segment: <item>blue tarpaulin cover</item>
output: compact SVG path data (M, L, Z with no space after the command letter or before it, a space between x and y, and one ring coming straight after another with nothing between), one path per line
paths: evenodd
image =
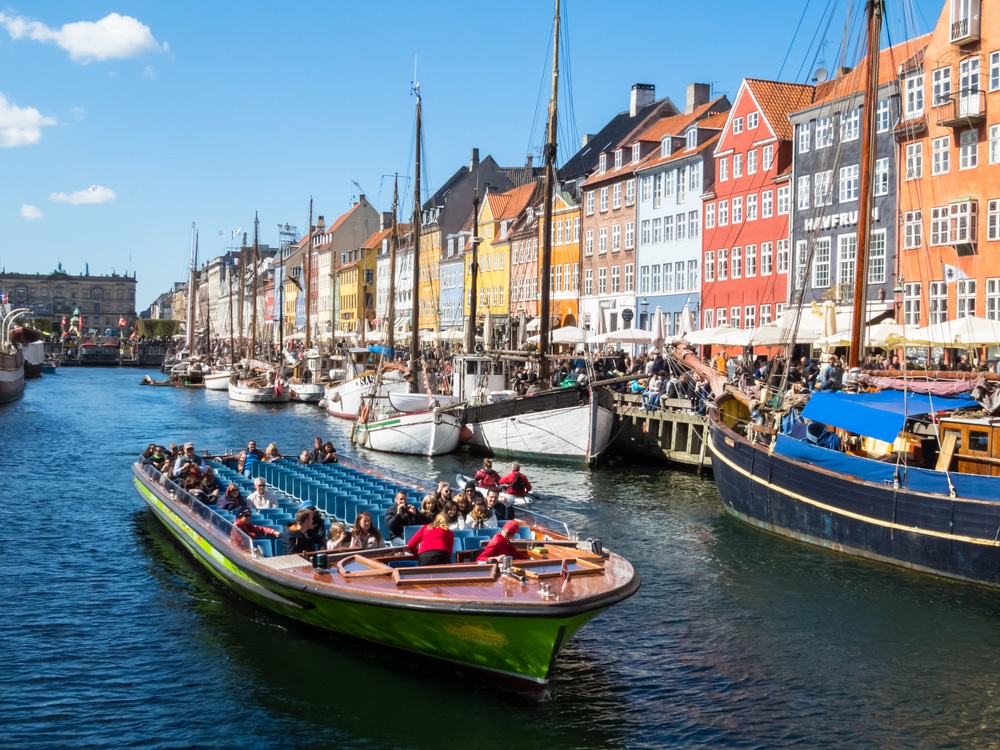
M802 414L804 418L891 443L895 440L903 428L907 418L939 411L947 411L976 404L975 400L968 396L954 397L935 397L906 391L885 390L880 392L850 394L839 392L817 392L812 395Z

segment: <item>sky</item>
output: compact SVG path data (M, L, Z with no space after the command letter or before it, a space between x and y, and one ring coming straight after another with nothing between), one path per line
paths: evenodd
M504 166L521 166L530 152L539 165L551 82L553 7L552 0L506 0L502 3L313 0L274 1L18 0L0 8L0 268L8 272L49 273L60 263L70 274L136 274L138 312L188 274L193 223L197 226L202 263L238 245L237 229L253 237L254 214L259 214L260 243L278 246L278 226L286 223L307 230L310 197L329 226L362 192L379 211L391 210L393 176L398 174L407 216L412 202L414 114L413 80L419 81L423 104L425 196L470 159L472 147ZM598 131L616 113L628 108L632 83L650 83L682 109L688 83L710 83L713 94L734 97L744 76L809 83L817 67L836 67L849 4L860 6L863 0L719 0L683 4L674 0L563 0L559 119L559 163L579 148L581 135ZM886 33L896 42L934 26L945 0L908 0L909 9L894 16L891 0Z

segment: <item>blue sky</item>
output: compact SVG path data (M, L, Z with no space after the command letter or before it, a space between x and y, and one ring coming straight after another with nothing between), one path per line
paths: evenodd
M505 166L519 165L542 144L551 58L552 3L548 0L506 0L502 3L357 1L245 2L38 0L0 7L0 266L9 272L48 273L61 261L69 273L137 273L139 311L186 274L192 221L198 223L202 260L224 253L236 228L252 233L254 211L260 212L261 242L277 245L279 223L306 229L310 196L328 224L348 208L360 185L378 210L390 210L394 172L406 180L400 189L412 191L414 100L409 91L415 68L423 95L425 131L425 187L436 188L478 148ZM560 86L560 162L577 150L580 135L596 130L627 106L632 83L648 83L683 107L685 86L694 81L711 83L715 94L735 95L743 76L808 82L816 66L835 67L848 0L680 3L673 0L564 0L564 35L568 49ZM935 23L944 0L914 0L915 12L887 24L894 41L927 30Z

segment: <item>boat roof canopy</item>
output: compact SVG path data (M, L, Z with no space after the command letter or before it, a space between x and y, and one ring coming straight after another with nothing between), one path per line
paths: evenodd
M836 427L855 433L892 443L902 430L908 418L940 411L947 411L975 405L976 401L967 395L951 398L937 397L906 391L887 390L873 393L850 394L841 392L817 392L812 395L802 414L804 418Z

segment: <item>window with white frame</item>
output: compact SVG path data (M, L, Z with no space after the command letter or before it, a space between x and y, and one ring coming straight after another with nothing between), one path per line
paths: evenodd
M653 208L659 208L662 201L664 182L664 175L661 173L656 175L653 181Z
M921 247L922 243L922 210L909 211L904 213L903 223L904 235L904 241L903 245L904 249L917 249Z
M715 280L714 278L715 274L714 251L706 251L704 254L704 262L703 266L704 270L704 278L706 282L711 282Z
M981 114L980 91L980 59L978 55L973 55L960 60L959 81L959 113L964 116Z
M696 128L690 128L685 135L685 144L687 151L696 148L698 144L698 132Z
M929 318L929 324L945 323L948 319L947 290L947 283L943 281L932 281L930 284L929 303L930 301Z
M728 277L729 264L728 266L728 249L719 249L717 253L717 271L719 280L726 280Z
M993 91L1000 90L1000 51L995 51L990 53L989 58L989 91Z
M593 269L587 268L584 272L584 294L587 296L593 296Z
M720 227L728 225L728 200L720 200L718 203L718 226Z
M663 241L663 234L662 229L664 221L658 218L652 220L652 243L657 244ZM672 235L672 217L667 217L666 221L670 223L670 232Z
M931 225L930 246L936 246L955 244L975 243L977 239L977 225L978 205L976 201L961 201L941 207L935 207L931 209Z
M733 154L733 175L734 179L742 176L742 163L743 155L739 153Z
M729 325L735 328L741 328L741 317L742 309L738 306L730 307L730 316Z
M943 106L949 103L951 98L951 67L946 67L937 69L932 72L932 107L936 107Z
M959 169L963 170L975 168L978 163L978 132L976 128L962 131L959 138Z
M931 210L930 233L930 246L943 246L948 244L949 236L949 209L946 205L942 207L933 207Z
M727 314L725 308L716 308L716 325L721 326L727 325Z
M635 200L636 184L636 180L633 178L626 181L625 196L625 200L626 206L630 206L634 204Z
M798 240L796 244L795 259L795 289L799 290L803 289L808 270L807 263L808 246L806 240Z
M855 269L857 245L857 239L856 234L849 234L839 235L837 239L837 264L838 284L842 286L849 285L853 285L855 277Z
M586 191L585 202L585 206L586 214L589 216L594 214L594 190Z
M673 216L668 216L663 218L662 225L663 227L662 240L668 242L672 242L674 238L674 220ZM661 238L658 219L654 219L653 224L654 228L653 235L654 242L659 242Z
M986 278L985 295L985 301L986 305L985 316L987 319L996 321L1000 320L1000 278Z
M635 237L634 222L629 221L625 225L625 249L630 250L634 249L635 243Z
M637 143L632 145L631 159L632 163L636 163L640 160L641 152L639 143Z
M909 326L919 326L921 314L921 282L908 282L903 285L903 324Z
M746 306L744 309L744 327L747 329L751 329L755 328L756 310L755 306Z
M987 241L993 241L1000 240L1000 200L994 199L988 201L987 222Z
M556 235L554 244L563 244L563 222L564 221L560 220L555 223L555 235Z
M605 173L607 168L607 157L605 153L601 153L599 156L599 162L598 169L599 173Z
M620 287L621 279L620 266L615 265L611 269L611 293L614 294L620 293L621 289Z
M878 101L876 112L876 129L878 133L887 132L890 128L890 103L888 99L883 99Z
M744 273L747 278L755 277L757 274L757 246L754 244L749 244L745 246L744 261Z
M687 281L685 271L685 262L681 261L674 264L675 284L675 291L686 291L687 287Z
M599 230L598 249L598 253L602 255L607 253L608 247L608 227L600 227Z
M715 227L715 203L705 203L705 226L707 230Z
M802 175L797 180L797 210L808 210L810 207L810 195L811 179L810 175Z
M651 241L650 220L643 220L640 224L641 242L644 246L649 245Z
M693 239L698 237L700 234L700 224L698 212L696 210L688 213L688 226L689 238Z
M761 207L761 218L770 218L773 214L773 190L766 190L761 193L760 199Z
M589 257L593 255L594 245L594 233L592 229L588 229L585 233L584 255Z
M931 143L932 149L932 175L938 175L947 173L950 168L950 136L944 136L932 139Z
M831 117L821 117L816 119L815 138L815 147L817 150L832 146L833 142L833 122Z
M732 224L735 225L742 223L743 219L743 196L734 196L732 199Z
M746 119L746 129L749 131L758 128L759 116L757 112L752 112L747 114Z
M903 119L909 120L921 117L924 113L924 77L923 73L917 72L907 75L904 79L903 85L904 91L904 102Z
M574 218L573 242L578 243L580 239L580 223L581 221L579 217Z
M701 179L702 165L699 161L691 165L690 165L688 170L689 174L688 186L690 190L700 192L702 187L702 180Z
M609 191L607 187L602 187L600 190L600 212L607 212L609 205Z
M660 154L661 158L666 158L664 157L670 156L672 148L672 139L670 135L665 135L661 138L660 147Z
M773 262L773 246L772 242L763 242L760 246L760 276L770 276L772 272Z
M615 158L615 168L616 170L621 168L623 163L623 149L620 148L615 150L614 156Z
M743 117L738 117L733 119L732 126L732 133L735 135L743 132L743 126L744 122Z
M680 169L678 174L677 195L677 203L681 203L685 201L686 197L687 177L688 167L685 166Z
M645 294L649 293L649 266L640 266L640 287L639 291L641 294Z
M619 252L621 248L621 224L615 224L612 228L612 244L611 246L612 252Z
M643 202L647 202L651 200L653 178L650 176L645 176L641 178L641 199Z
M757 208L758 196L754 193L746 195L746 221L753 221L757 219Z
M687 227L686 222L686 215L682 213L675 216L676 239L679 241L686 239L686 231Z
M976 279L962 279L957 282L956 289L956 300L957 304L956 317L959 318L971 317L976 315L976 292L977 284Z
M557 293L562 291L562 266L558 264L554 266L554 272L550 277L550 292L554 292Z
M674 196L676 187L677 175L675 170L670 170L663 174L664 184L663 196L666 200Z
M757 149L750 149L747 153L747 174L750 175L756 174L757 170Z
M775 255L775 266L777 274L788 273L789 266L790 246L790 240L786 238L777 241L775 245L776 254Z
M618 183L613 186L612 195L612 207L616 209L621 208L622 198L622 187L621 183Z
M760 325L765 325L771 322L771 304L762 304L760 307Z
M687 260L688 289L695 291L699 290L698 264L696 259Z
M602 267L598 269L598 295L605 295L607 292L607 267Z
M719 182L724 182L728 180L728 157L723 157L718 160L718 172L719 176L718 178Z
M661 291L662 275L662 269L660 264L654 264L651 268L651 293L658 293Z
M730 258L730 278L735 279L742 278L742 249L740 246L736 246L731 249Z
M810 123L801 123L798 127L798 153L807 153L810 149L810 138L811 132Z
M791 189L790 185L782 185L777 190L777 215L787 215L790 211L790 203Z
M714 314L714 309L706 309L703 311L704 327L706 329L715 327Z
M889 158L876 159L873 190L875 196L883 196L888 194L889 190Z
M856 107L849 111L841 113L840 117L841 133L841 142L856 141L859 137L860 125L860 107Z
M1000 125L990 125L988 133L988 163L991 165L1000 163Z
M628 293L634 291L634 264L625 264L624 281L624 292Z
M855 164L840 168L839 178L839 203L847 202L857 200L859 193L859 165Z
M766 171L770 169L773 163L774 145L765 145L762 150L762 162L761 166L762 170Z
M814 175L814 195L815 207L832 205L833 191L833 172L831 170L818 173Z
M923 156L923 142L911 143L906 145L905 158L905 180L912 180L922 178Z

